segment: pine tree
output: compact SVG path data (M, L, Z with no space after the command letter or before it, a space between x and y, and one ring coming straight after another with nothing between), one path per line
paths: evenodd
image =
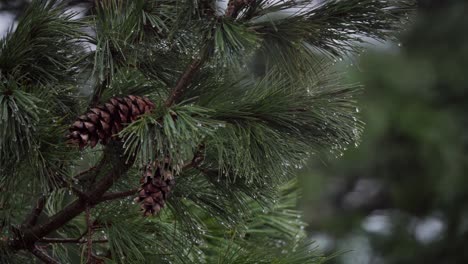
M336 59L362 52L362 41L390 39L407 18L411 5L402 1L360 0L291 0L277 1L255 0L231 0L224 2L205 0L103 0L90 3L84 17L78 18L67 2L34 0L16 24L0 42L0 262L7 263L42 261L46 263L321 263L327 259L314 253L314 244L306 239L303 223L295 206L300 193L294 174L311 156L339 155L347 146L357 144L363 126L357 117L355 96L360 86L345 84L331 67Z

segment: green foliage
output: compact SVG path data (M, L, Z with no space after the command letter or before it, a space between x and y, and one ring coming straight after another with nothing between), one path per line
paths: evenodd
M209 114L209 110L200 107L185 105L186 106L175 107L169 110L165 113L159 113L143 116L125 128L120 134L125 140L125 145L128 153L134 153L139 149L141 160L144 164L151 160L169 158L173 166L176 170L186 162L191 160L198 146L207 135L212 133L221 123L208 119Z
M31 199L39 192L47 192L63 183L68 170L64 164L72 158L75 151L65 146L63 123L70 123L70 117L75 115L77 102L74 96L75 90L70 86L75 83L77 75L83 65L81 61L83 55L81 22L72 20L74 13L64 11L64 6L56 1L35 1L21 18L15 31L10 30L0 43L0 190L1 212L2 226L17 222L24 216L26 208L32 203ZM17 192L4 191L6 190L17 190Z
M354 115L356 110L352 97L356 92L356 87L339 85L335 79L323 71L321 80L307 83L292 83L280 75L275 77L271 76L258 80L246 78L235 82L216 81L210 80L202 81L186 95L195 99L187 99L188 105L181 105L171 108L167 113L145 116L130 125L121 132L122 137L126 139L127 149L135 152L140 146L143 162L163 157L170 157L175 166L181 166L191 158L201 142L206 145L205 158L207 164L230 176L233 181L238 177L248 178L250 182L257 180L264 181L266 177L275 182L288 177L291 169L301 167L308 156L314 153L324 153L333 145L332 153L339 156L341 151L358 140L361 130L361 124ZM240 98L235 103L231 98Z
M311 66L316 66L318 52L337 58L351 52L360 52L359 43L366 43L369 39L382 41L387 39L400 28L403 21L407 18L411 5L411 1L398 1L360 0L342 1L334 0L315 3L308 1L268 1L257 1L246 13L246 23L264 38L263 44L259 51L259 59L263 60L266 68L275 66L284 69L289 75L307 74Z
M222 239L218 236L210 237L208 251L216 251L219 253L212 255L208 253L208 263L322 263L326 258L314 254L314 247L311 243L304 240L304 224L300 219L300 212L294 210L298 193L296 181L292 181L282 187L278 198L271 206L260 206L255 202L251 201L246 203L248 205L250 214L244 218L245 220L242 225L238 225ZM270 250L274 247L274 251Z
M265 8L264 5L269 1L260 1L256 9L261 8L262 12L258 15L254 13L252 25L257 28L258 32L264 34L273 40L283 41L287 43L303 42L323 52L338 56L344 52L355 50L356 42L364 42L366 37L378 40L385 40L400 27L401 21L409 10L409 1L382 1L368 0L360 1L356 0L346 1L339 1L334 0L323 2L319 4L313 4L308 1L299 1L299 5L293 1L278 2ZM289 11L292 6L298 11ZM283 10L286 14L276 13Z
M209 184L209 176L204 176L196 173L192 175L182 175L167 210L158 218L143 220L130 199L97 208L96 220L104 225L105 237L111 239L109 248L103 243L102 251L110 249L117 258L113 260L117 263L137 262L142 263L155 259L170 261L177 263L253 263L257 261L264 263L318 263L325 258L314 254L314 246L305 240L304 223L300 218L300 212L295 209L299 190L296 182L292 181L280 188L275 199L269 205L259 203L253 198L246 196L238 196L239 200L233 198L237 191L231 187L231 193L215 187L215 182L220 186L224 183L215 181ZM271 247L275 248L275 255L267 249ZM132 227L132 232L128 232L130 222ZM98 232L96 238L103 237Z
M8 156L11 152L15 155L8 157L12 162L17 162L21 157L34 143L33 132L39 121L39 111L44 111L44 109L40 109L37 105L41 100L33 95L25 93L17 88L15 82L9 87L2 87L0 99L0 122L1 126L0 143L0 149L2 153L2 157ZM4 94L8 92L8 96Z
M1 132L0 137L0 166L2 170L11 172L19 162L29 162L34 169L39 169L39 174L44 174L47 164L53 161L47 158L48 154L40 151L46 148L53 149L50 144L57 143L57 139L49 141L51 135L58 137L64 132L53 125L49 125L53 119L57 122L63 119L64 114L73 114L75 101L72 97L74 90L69 86L76 81L76 74L80 71L81 59L83 55L82 41L81 22L72 20L74 14L70 12L65 12L64 7L56 1L35 1L21 18L15 31L10 31L0 42L0 79L2 83L0 89ZM52 167L50 172L45 175L51 179Z
M66 208L72 207L108 177L113 176L110 192L124 192L138 187L142 167L155 160L169 161L177 183L167 204L158 217L143 218L131 198L92 204L91 217L96 229L88 235L85 213L80 214L46 235L61 238L78 238L78 244L51 243L46 252L64 262L85 263L87 256L87 246L84 242L89 236L103 243L93 243L94 254L110 263L321 263L326 259L315 254L313 244L306 239L300 213L295 209L299 193L293 174L311 157L331 154L337 156L349 145L357 144L363 124L357 119L355 96L360 86L343 84L340 76L332 71L327 58L321 58L320 52L337 56L356 49L354 45L368 37L382 40L399 27L396 22L404 19L405 9L398 4L374 0L356 1L328 1L312 7L309 1L256 1L242 9L238 18L226 17L216 1L117 0L97 1L84 18L78 20L62 1L33 1L18 23L0 42L0 173L1 239L14 237L9 230L13 225L22 230L24 217L32 211L37 196L44 194L48 201L38 223L49 223ZM65 142L66 128L79 113L114 96L145 95L156 104L155 110L138 118L112 139L123 142L123 150L115 155L116 147L89 149L79 152ZM116 165L112 154L126 160ZM13 251L10 260L24 256ZM36 244L49 244L40 240Z
M76 82L73 78L74 74L80 69L76 67L80 57L83 56L83 47L79 44L83 41L81 29L84 23L71 19L76 15L72 12L65 12L64 6L58 1L34 1L19 21L16 30L11 29L8 33L0 42L0 75L2 80L9 79L14 79L18 82L24 85L31 84L41 84L48 85L53 83L62 85Z
M255 49L258 44L259 46L259 38L254 31L245 26L239 25L233 22L229 19L225 19L218 24L214 33L214 53L219 56L219 65L228 64L236 64L237 66L245 64L246 59L249 59L248 53Z

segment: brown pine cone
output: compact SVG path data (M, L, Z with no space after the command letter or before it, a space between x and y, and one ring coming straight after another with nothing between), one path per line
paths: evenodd
M136 120L140 115L151 112L154 108L154 103L147 98L133 95L129 95L124 97L113 97L106 103L90 109L85 114L78 117L69 129L69 133L67 137L70 143L78 145L82 149L88 144L92 147L96 146L99 141L102 144L107 144L111 138L121 131L125 125Z
M141 187L138 192L138 196L135 200L140 203L141 208L144 216L147 216L156 214L163 208L170 193L175 183L173 175L167 163L163 164L162 166L155 163L155 164L146 166L143 173L143 176L140 181Z

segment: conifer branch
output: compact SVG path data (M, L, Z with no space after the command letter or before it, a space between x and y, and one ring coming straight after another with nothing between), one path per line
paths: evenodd
M99 203L101 202L123 198L133 195L137 193L139 188L135 188L127 191L110 193L105 194L99 199Z
M180 77L175 86L172 90L168 98L166 99L165 104L166 107L170 107L179 100L187 88L191 83L195 75L201 68L208 58L208 45L205 45L202 49L200 53L200 57L193 60L187 67L183 73ZM225 17L235 18L240 10L240 9L244 8L246 4L253 0L230 0L229 3L230 7L226 10ZM235 4L239 1L243 3Z
M88 201L89 199L89 198L86 194L75 187L73 186L70 187L73 193L80 199L84 201Z
M59 264L61 263L54 259L50 256L43 250L37 246L33 246L30 250L30 252L45 263L48 264Z
M102 196L99 200L98 203L100 203L106 201L115 200L127 197L133 195L134 195L138 192L139 188L134 188L129 190L120 192L107 193ZM195 154L193 159L182 167L182 171L183 170L194 167L192 168L194 168L198 167L201 162L202 162L204 158L202 152L204 148L204 145L200 145L199 148Z
M267 203L291 172L289 165L301 164L309 154L309 149L319 149L355 141L360 133L360 124L354 116L354 102L348 98L352 90L326 81L317 84L297 70L317 66L309 46L333 54L351 49L356 39L354 32L383 39L394 27L386 5L372 5L383 1L375 0L328 1L290 16L276 16L279 11L302 7L314 1L295 1L229 0L226 11L218 17L215 11L216 3L211 0L187 1L106 1L94 16L100 23L73 20L60 1L37 1L15 31L8 34L0 48L0 66L5 80L0 87L7 130L2 134L4 159L0 165L6 164L13 169L24 161L23 155L37 149L44 152L44 158L28 157L33 164L12 179L21 179L39 168L47 182L54 181L73 191L75 196L69 196L46 186L54 215L41 217L46 201L46 196L40 198L20 226L7 224L13 231L10 237L0 240L0 252L4 248L13 255L19 250L29 251L45 263L57 263L67 258L60 247L45 248L54 243L80 244L84 249L87 263L96 262L99 254L93 252L93 243L108 243L108 255L117 260L125 256L125 263L143 263L153 256L169 253L182 261L204 259L209 262L226 249L207 241L210 253L192 241L204 240L200 229L216 235L226 227L241 226L246 218L238 211L253 212L261 208L255 203ZM77 174L69 181L58 177L71 169L64 166L74 157L74 151L61 153L62 131L53 131L43 122L70 113L69 102L76 102L76 113L81 104L73 96L75 89L58 88L57 92L35 92L43 87L74 87L88 70L93 54L95 59L92 75L97 78L89 104L93 106L111 94L144 95L153 98L164 96L162 105L178 115L176 119L168 112L158 119L160 112L140 117L134 114L141 111L141 107L132 101L131 122L123 121L129 114L120 103L110 119L99 110L99 122L92 121L88 133L78 134L80 142L89 142L89 135L98 125L106 133L98 138L106 146L97 165ZM133 165L137 151L141 162L152 160L155 155L169 159L158 168L158 178L153 182L146 182L145 194L153 212L157 212L168 202L171 216L184 228L173 227L165 217L158 220L138 217L129 210L122 210L128 203L99 207L99 217L93 224L90 209L99 204L136 195L142 188L111 192L111 188ZM269 76L260 82L241 68L257 51L274 70L284 62L299 79ZM258 240L242 240L232 249L240 264L274 259L270 251L256 252L250 244L267 245L270 238L265 235ZM300 228L283 223L290 215L279 215L275 218L268 216L266 223L279 222L268 234L283 230L281 234L292 238ZM78 232L54 239L51 234L70 231L69 226L81 221L83 216L87 226ZM305 263L302 259L311 257L305 250L298 255L280 257L287 263ZM205 222L205 213L230 224L224 227ZM121 130L120 123L128 125L119 137L126 140L125 144L113 140L114 130ZM173 173L182 171L186 178L174 189ZM15 192L7 201L17 208L25 208ZM82 30L95 27L96 38L90 41ZM96 52L90 52L81 45L83 41L96 44ZM213 69L220 62L234 69L228 71ZM95 239L99 229L106 229L106 239ZM84 121L75 126L80 131L88 128ZM195 98L191 104L180 104L187 98ZM55 148L44 147L41 142L50 142ZM56 106L62 110L42 111ZM197 58L186 58L194 53L198 51ZM10 152L18 159L11 163ZM165 199L173 191L175 199ZM155 52L155 59L146 61ZM194 250L187 250L187 245L192 245ZM34 194L45 190L33 189ZM193 205L201 210L190 210ZM17 131L24 132L20 139ZM12 180L11 186L20 185Z
M82 179L87 177L90 173L91 172L97 169L97 166L93 166L81 172L74 176L72 177L75 179L81 180Z
M88 239L76 238L43 238L37 242L46 243L77 243L81 244L88 243ZM107 243L108 241L108 239L96 239L91 241L93 242L91 243Z
M17 250L31 247L37 241L66 224L68 222L86 210L87 206L99 204L99 199L113 184L118 178L128 171L133 164L133 159L127 161L126 155L121 155L123 151L121 144L117 144L113 145L109 145L106 149L103 159L108 162L100 162L101 166L107 163L112 167L111 171L106 174L99 182L95 184L93 189L85 193L91 203L89 203L80 199L75 200L60 211L46 220L43 224L29 228L21 228L19 231L19 236L10 241L10 247ZM97 168L98 172L103 168Z
M104 91L109 83L109 80L110 78L108 73L104 80L98 84L94 91L94 92L89 105L90 108L93 107L97 106L99 103L102 95Z
M91 219L90 210L90 206L88 205L86 206L85 215L87 227L87 241L86 245L87 251L87 258L86 263L90 263L92 258L92 242L93 244L92 238L93 232Z
M165 103L166 108L171 106L178 101L183 94L185 90L190 84L194 76L199 70L203 64L206 59L206 58L205 54L201 56L203 57L194 59L188 66L184 72L179 79L176 85L172 90L171 93L167 99Z
M26 218L22 225L22 226L26 227L30 227L35 225L37 221L38 218L42 212L44 208L46 201L46 196L42 194L36 202L31 212Z

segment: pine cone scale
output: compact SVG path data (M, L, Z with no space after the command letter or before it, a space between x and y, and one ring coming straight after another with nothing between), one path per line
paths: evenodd
M172 173L170 173L163 168L168 166L154 164L153 167L149 165L145 167L142 178L140 180L141 186L138 192L138 196L135 201L139 202L144 216L148 216L157 214L165 205L168 198L170 194L172 187L175 183ZM168 170L171 168L167 168Z

